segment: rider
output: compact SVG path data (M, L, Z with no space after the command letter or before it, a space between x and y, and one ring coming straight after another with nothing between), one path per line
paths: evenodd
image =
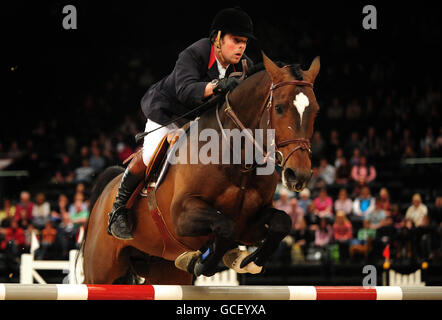
M119 239L132 239L132 224L129 219L126 205L130 197L144 176L147 167L159 142L170 131L178 127L175 123L159 128L203 103L206 98L219 93L224 94L235 87L239 83L236 78L228 78L229 73L242 71L241 59L246 59L249 68L253 63L244 53L249 39L256 39L253 34L253 24L248 14L238 8L228 8L222 10L214 17L210 30L209 38L204 38L196 42L180 53L174 69L172 73L150 87L141 101L142 110L147 119L145 132L160 128L144 137L142 152L137 154L130 162L125 171L118 190L112 211L109 215L108 228L108 233ZM199 116L193 113L192 117Z

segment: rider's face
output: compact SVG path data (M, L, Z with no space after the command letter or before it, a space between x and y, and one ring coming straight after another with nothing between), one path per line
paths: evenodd
M226 64L235 64L239 63L243 55L246 48L248 39L247 37L237 36L227 33L221 40L221 50Z

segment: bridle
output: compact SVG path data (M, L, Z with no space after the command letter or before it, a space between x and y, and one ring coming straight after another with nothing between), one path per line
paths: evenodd
M295 152L299 150L308 152L311 158L310 140L306 138L296 138L279 142L275 141L275 161L279 166L284 167L288 160ZM291 80L287 81L283 81L276 84L271 84L269 92L261 108L260 108L258 124L261 123L264 112L267 110L268 112L267 129L274 129L272 113L274 108L273 99L273 94L274 90L287 85L305 86L313 88L313 84L309 82L301 80ZM232 107L229 101L229 93L227 93L225 97L225 102L226 106L224 109L224 113L226 113L236 126L244 132L246 136L264 156L264 164L268 159L270 153L265 153L261 146L256 141L252 135L251 135L237 116ZM283 153L278 149L295 143L297 145L290 151L286 157L284 157ZM225 139L227 139L219 116L219 108L218 106L216 113L218 124ZM246 165L246 170L251 170L255 167L252 165L248 167ZM278 140L276 136L274 140Z

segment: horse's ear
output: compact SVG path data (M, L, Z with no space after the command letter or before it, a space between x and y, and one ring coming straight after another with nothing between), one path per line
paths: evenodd
M273 83L279 83L283 78L283 74L279 67L269 58L262 52L264 66L271 79Z
M305 79L312 83L314 82L320 70L320 57L318 56L316 57L315 57L308 70L304 72L308 79Z

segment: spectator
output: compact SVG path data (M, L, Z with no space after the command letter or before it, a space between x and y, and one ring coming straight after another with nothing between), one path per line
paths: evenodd
M94 174L94 170L89 164L89 160L85 158L81 160L81 166L75 169L75 177L74 182L77 183L91 183L93 174Z
M36 251L36 255L35 259L38 260L49 259L48 254L51 250L53 245L54 245L57 232L57 231L53 226L51 221L47 221L45 226L43 230L41 231L41 235L40 248Z
M307 226L306 222L304 218L301 218L295 226L294 230L291 231L291 235L293 239L294 244L292 245L297 246L299 246L304 258L307 255L308 249L313 242L314 240L314 235L311 230L308 229ZM294 260L292 255L292 261Z
M353 259L357 253L362 253L366 260L370 253L372 242L375 239L376 231L375 229L371 228L369 220L364 220L363 227L359 229L357 233L357 237L350 241L350 246L349 251L350 255L350 259L354 260Z
M38 193L35 197L35 202L33 207L32 216L33 216L32 223L36 228L40 230L43 229L50 216L50 206L48 202L47 202L44 194L42 193Z
M415 248L413 244L415 242L416 234L415 228L413 222L409 219L405 219L404 223L404 227L400 229L397 235L397 251L396 255L397 259L411 259L414 255Z
M290 204L291 206L289 211L286 212L290 215L290 216L292 220L292 229L294 229L301 219L304 219L305 212L304 211L298 204L298 199L294 198L290 199Z
M340 164L336 169L335 183L339 185L347 185L350 179L351 175L351 168L347 161L347 160L343 155L339 160L339 164Z
M73 181L75 176L72 166L70 162L70 158L66 155L62 155L61 158L61 162L57 169L57 170L54 177L50 180L54 183L69 183Z
M426 205L422 203L422 201L421 197L419 193L417 193L413 195L412 200L412 205L407 209L405 217L407 219L409 219L413 222L415 227L420 227L422 224L423 226L424 218L428 213L428 210Z
M392 217L393 223L393 224L398 231L405 226L404 225L405 222L403 214L401 214L399 210L399 206L396 204L392 204L390 208L390 216Z
M304 188L299 194L300 200L299 198L298 205L298 206L302 208L305 214L307 213L307 210L309 205L312 201L310 198L311 194L309 189L308 188Z
M386 215L385 210L382 209L382 205L381 201L379 197L377 197L375 201L375 209L372 211L368 212L365 216L365 220L369 220L371 228L376 229L377 229L381 226L383 221L386 217Z
M376 236L373 245L372 254L375 259L382 259L382 253L386 246L389 245L394 249L397 238L397 233L396 229L393 225L393 219L388 215L382 225L376 229Z
M3 202L3 206L1 210L0 211L0 227L4 228L8 227L8 224L11 218L14 218L16 213L16 207L12 204L10 199L6 198L4 198Z
M9 224L10 226L6 228L4 240L1 243L0 248L13 256L17 257L24 248L26 244L25 234L23 228L20 227L16 219L11 219Z
M324 157L324 154L326 146L325 142L322 137L321 132L317 131L315 131L313 135L311 146L312 153L312 157L317 160Z
M320 218L319 223L319 227L318 225L315 229L315 242L314 242L317 247L319 247L323 248L329 244L330 244L333 239L333 231L332 227L328 223L326 218Z
M16 221L20 220L22 216L21 214L22 210L25 210L27 219L31 221L32 219L32 215L34 203L31 201L31 197L29 192L23 190L20 194L20 201L16 206L16 212L15 217Z
M354 200L353 205L353 209L352 222L357 223L362 225L362 222L368 214L374 210L375 206L375 199L371 196L370 189L367 185L361 188L360 195Z
M376 134L375 128L373 126L369 126L367 133L367 136L362 140L362 144L364 152L367 156L373 159L380 154L379 153L380 147L380 143L379 139Z
M79 192L77 192L74 196L74 198L72 204L70 205L68 210L70 215L72 215L77 211L75 203L78 201L81 201L82 205L82 211L86 211L88 210L88 206L86 201L84 201L84 194Z
M339 99L336 97L335 96L332 100L332 104L330 106L327 110L327 117L332 120L337 120L342 119L343 113L344 113L344 109L340 103Z
M365 185L371 183L376 177L376 170L373 165L368 165L366 156L361 156L359 165L355 165L352 167L351 174L352 179L357 183L361 185Z
M390 196L388 191L387 188L383 187L382 187L379 192L379 197L380 207L385 211L386 215L389 215L391 211Z
M92 153L89 161L91 166L95 173L95 174L99 174L104 168L106 164L105 160L102 156L101 154L101 150L96 146L93 146L91 149L91 153Z
M283 211L287 213L289 213L291 210L291 206L289 194L285 189L281 189L280 193L280 197L275 203L275 208Z
M341 188L339 191L338 196L334 203L334 209L336 214L338 211L342 211L348 216L350 216L352 212L353 205L353 201L349 198L347 194L347 190L345 188Z
M88 219L89 214L87 210L84 210L83 206L83 202L81 199L77 199L74 203L74 212L70 214L70 220L74 223L74 227L78 229L80 227L85 225Z
M433 258L433 251L436 249L440 249L440 238L437 232L436 227L432 224L428 215L424 216L422 224L416 228L416 244L417 242L416 251L416 256L419 260L424 261Z
M58 200L57 205L52 209L51 214L50 220L55 228L57 227L61 220L61 217L63 213L68 213L68 204L69 202L67 196L64 194L60 194L58 198Z
M322 188L319 193L318 197L315 198L313 202L314 202L315 206L315 215L316 215L320 218L326 218L330 219L332 218L332 214L333 202L330 196L328 196L326 188Z
M336 214L336 220L333 225L333 235L335 240L339 246L339 251L340 255L339 255L341 262L345 262L347 260L349 251L349 245L350 241L353 237L353 230L351 222L348 220L344 211L338 211Z
M75 242L76 230L73 223L70 218L70 215L66 212L62 214L61 218L61 222L57 229L56 238L54 243L57 249L57 253L60 253L58 258L63 259L68 259L69 255L69 250L74 249L75 247Z
M327 185L331 185L334 183L335 179L335 170L334 166L330 165L325 157L320 160L320 165L318 169L319 173L319 178L323 180Z

